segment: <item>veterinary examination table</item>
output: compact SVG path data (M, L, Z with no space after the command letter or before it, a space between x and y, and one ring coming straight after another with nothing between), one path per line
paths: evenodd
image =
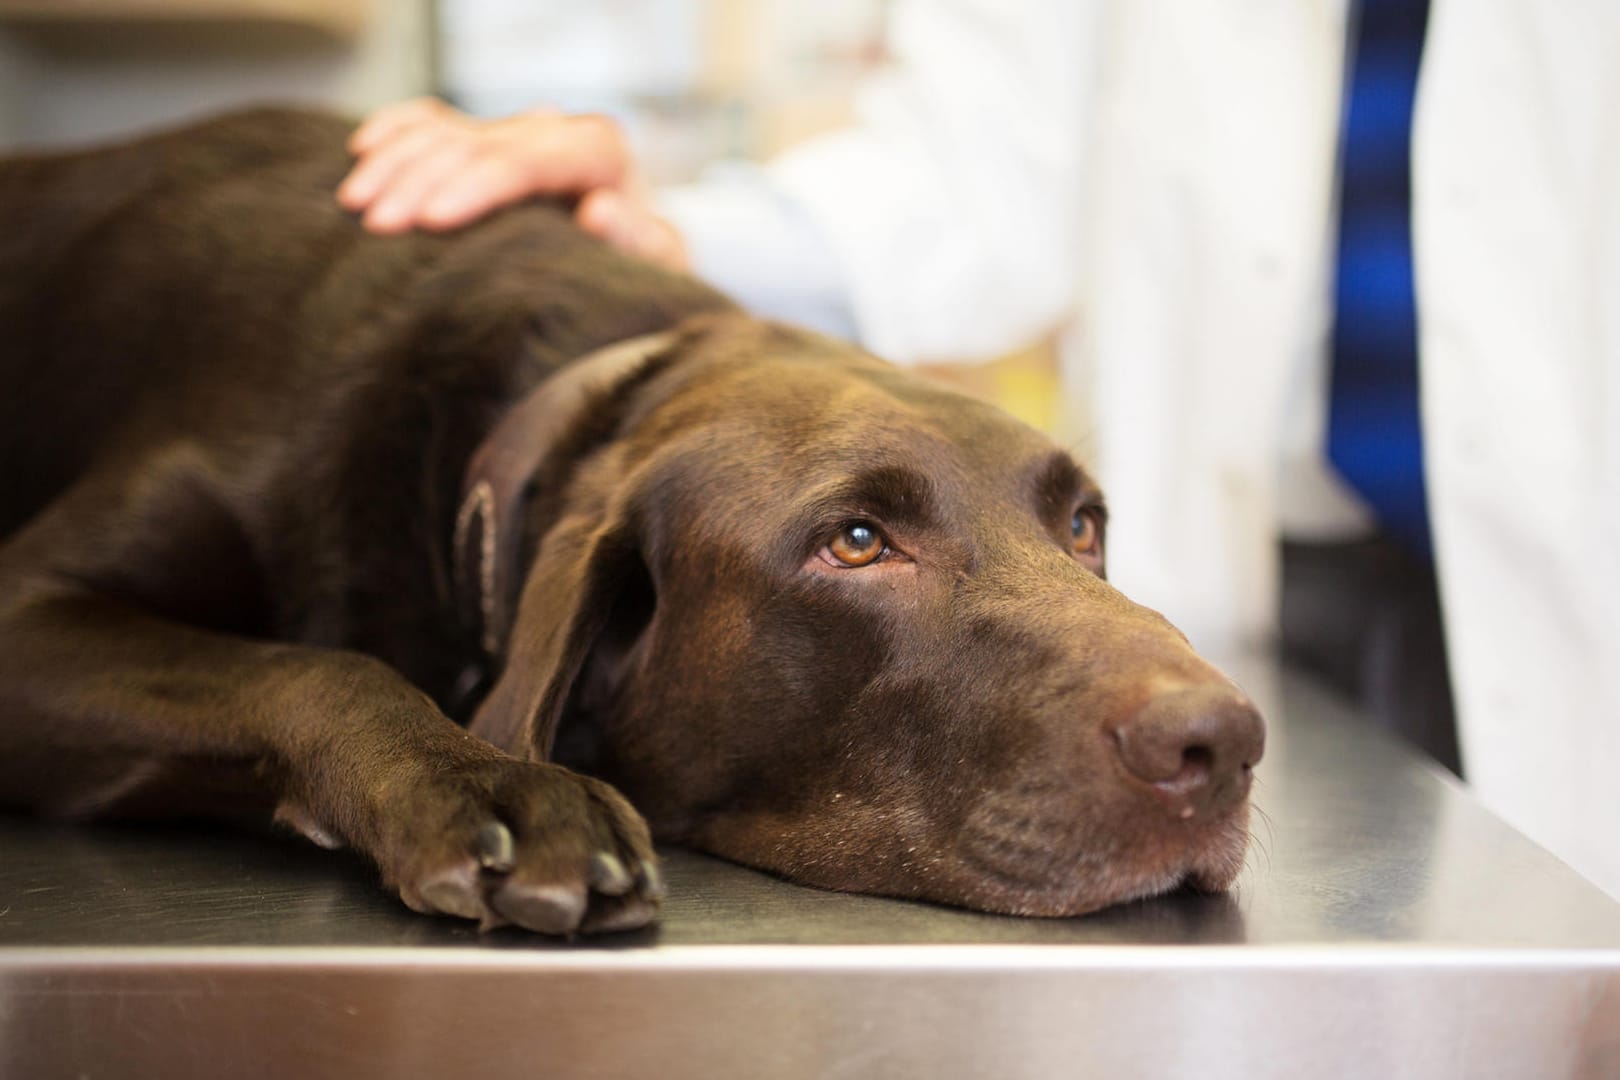
M1231 895L1177 894L1070 920L1026 920L805 889L701 856L667 851L668 902L656 930L574 944L414 915L376 885L371 870L348 853L322 851L293 836L247 835L214 828L66 827L0 815L0 1078L408 1076L795 1077L1319 1076L1620 1077L1620 905L1481 808L1464 789L1309 682L1258 664L1233 668L1267 713L1271 741L1257 773L1255 839L1244 875Z

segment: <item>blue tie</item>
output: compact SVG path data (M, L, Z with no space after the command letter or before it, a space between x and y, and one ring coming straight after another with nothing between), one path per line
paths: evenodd
M1410 202L1411 119L1427 16L1428 0L1359 0L1351 14L1355 21L1346 84L1341 154L1342 181L1327 449L1330 462L1373 509L1383 530L1416 556L1431 558L1418 398L1417 318L1412 261Z

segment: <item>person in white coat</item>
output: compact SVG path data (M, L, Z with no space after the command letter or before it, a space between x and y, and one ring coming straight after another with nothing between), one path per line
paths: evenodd
M733 166L689 188L650 193L609 125L547 112L486 124L421 101L382 111L356 134L360 163L339 194L377 230L454 226L498 204L539 191L581 191L580 223L632 252L699 272L758 311L850 334L889 359L918 362L990 356L1056 330L1063 336L1065 380L1112 501L1110 576L1133 598L1165 611L1202 648L1218 653L1276 635L1279 534L1343 539L1368 528L1368 512L1322 462L1335 183L1347 11L1344 0L1144 0L1062 3L1010 0L899 0L891 15L891 67L864 90L853 126L809 141L761 168ZM1413 222L1428 498L1466 777L1482 801L1617 897L1620 893L1620 484L1620 65L1620 7L1603 0L1433 0L1413 128Z

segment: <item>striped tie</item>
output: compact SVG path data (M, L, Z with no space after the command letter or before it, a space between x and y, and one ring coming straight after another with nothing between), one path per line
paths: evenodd
M1410 130L1428 6L1426 0L1360 0L1351 14L1355 24L1347 75L1341 153L1342 183L1327 448L1329 461L1374 510L1382 529L1413 554L1428 560L1431 551L1417 389L1417 329L1411 241Z

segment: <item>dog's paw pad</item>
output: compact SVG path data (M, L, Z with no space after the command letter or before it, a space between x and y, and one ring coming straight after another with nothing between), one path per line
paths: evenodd
M613 897L597 896L593 898L579 929L586 933L604 933L629 931L645 927L656 920L660 906L658 899L635 896Z
M421 899L431 906L431 912L468 919L482 919L487 913L479 887L461 875L450 874L425 883L417 891Z
M534 931L555 935L569 934L579 929L587 907L587 896L583 886L549 885L535 885L509 880L493 891L489 898L492 906L507 921Z

